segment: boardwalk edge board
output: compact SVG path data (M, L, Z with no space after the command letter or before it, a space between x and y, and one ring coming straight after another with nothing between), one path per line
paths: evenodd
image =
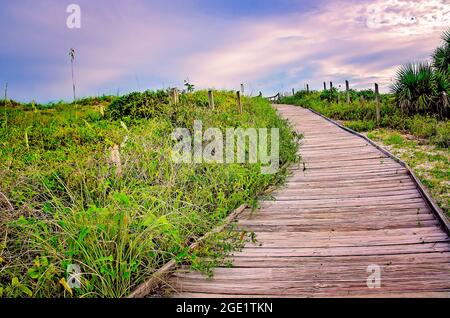
M413 172L411 168L402 160L369 138L349 128L342 125L335 121L312 109L303 108L323 118L329 122L346 131L363 139L379 150L386 155L397 162L401 165L406 169L416 185L421 195L431 209L432 213L436 216L439 222L447 234L450 235L450 222L442 210L437 204L417 177Z

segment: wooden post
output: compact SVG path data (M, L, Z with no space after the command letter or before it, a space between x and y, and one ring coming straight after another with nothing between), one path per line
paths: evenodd
M237 98L237 105L239 113L242 114L243 110L242 108L241 95L240 91L238 91L236 92Z
M296 89L292 88L292 93L293 97L295 94L295 90Z
M173 103L177 104L178 102L178 92L177 88L172 88L171 91L171 98L173 102Z
M8 83L5 84L5 88L4 105L4 114L5 120L4 118L5 122L5 127L7 127L8 118L7 113L7 95L8 87Z
M306 90L308 94L309 92L309 84L306 84Z
M326 82L323 82L324 86L324 91L328 90L327 89L326 86Z
M346 80L346 90L347 104L350 104L350 97L349 86L349 82L350 81Z
M211 90L208 91L208 95L209 107L212 109L216 108L215 107L214 100L213 91Z
M380 124L381 115L380 112L380 100L379 91L379 87L377 83L375 83L375 91L376 109L376 116L377 126L381 125Z
M244 85L242 82L241 87L241 93L244 94Z
M330 80L330 92L333 88L333 84Z

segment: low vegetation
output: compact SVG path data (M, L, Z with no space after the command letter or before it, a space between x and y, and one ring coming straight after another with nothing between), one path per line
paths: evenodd
M172 103L167 91L148 92L116 97L89 98L69 104L61 103L41 105L34 103L22 104L10 101L1 104L0 135L0 297L123 297L173 257L180 262L190 262L201 268L188 248L193 241L218 224L233 210L244 202L252 202L258 194L269 186L284 181L284 170L274 175L262 175L259 164L175 164L170 157L173 144L171 133L177 126L192 129L194 119L202 120L204 128L215 127L222 129L229 127L280 128L280 164L295 161L297 150L296 135L286 121L280 118L263 98L243 98L243 114L238 113L234 92L215 92L215 109L209 109L207 91L187 92L181 95L179 103ZM70 264L79 265L82 272L80 288L69 288L67 270Z
M406 133L388 129L379 129L367 133L368 137L385 147L395 155L405 161L410 166L421 181L429 190L433 197L450 218L450 158L448 149L443 149L438 147L423 140L418 139Z

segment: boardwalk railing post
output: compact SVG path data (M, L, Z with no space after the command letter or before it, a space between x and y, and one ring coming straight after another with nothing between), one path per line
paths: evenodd
M329 92L330 93L329 96L329 103L332 103L333 101L333 85L332 81L330 81L330 85Z
M349 86L349 82L350 81L346 80L346 92L347 104L350 104L350 95Z
M209 106L212 110L213 109L215 108L214 101L213 91L211 90L208 91L208 96Z
M377 83L375 83L375 91L376 109L376 116L377 126L381 125L380 124L381 115L380 112L380 100L379 91L379 87Z
M242 114L243 110L242 108L241 95L240 91L238 91L236 92L237 100L237 105L239 113Z
M171 91L171 98L173 102L173 103L177 104L178 102L178 92L177 88L172 88Z

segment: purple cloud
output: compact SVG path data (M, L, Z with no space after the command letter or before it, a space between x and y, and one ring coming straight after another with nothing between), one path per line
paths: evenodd
M71 46L76 49L75 69L78 92L83 96L180 85L187 76L200 87L237 88L242 81L255 92L261 91L270 94L293 87L300 88L307 82L312 88L321 89L323 81L339 83L348 78L356 88L372 87L377 81L383 89L387 89L397 67L402 63L427 58L439 41L440 34L450 23L450 4L440 0L433 0L413 4L409 1L396 0L311 2L284 0L274 9L273 1L252 1L260 4L252 6L250 2L232 1L226 4L222 1L205 2L196 0L170 2L134 0L129 1L77 0L82 10L82 28L70 30L66 26L66 8L71 2L45 0L25 1L1 2L0 25L1 34L0 51L0 82L8 81L12 97L22 100L36 99L44 101L62 98L69 99L71 94L71 83L68 51Z

